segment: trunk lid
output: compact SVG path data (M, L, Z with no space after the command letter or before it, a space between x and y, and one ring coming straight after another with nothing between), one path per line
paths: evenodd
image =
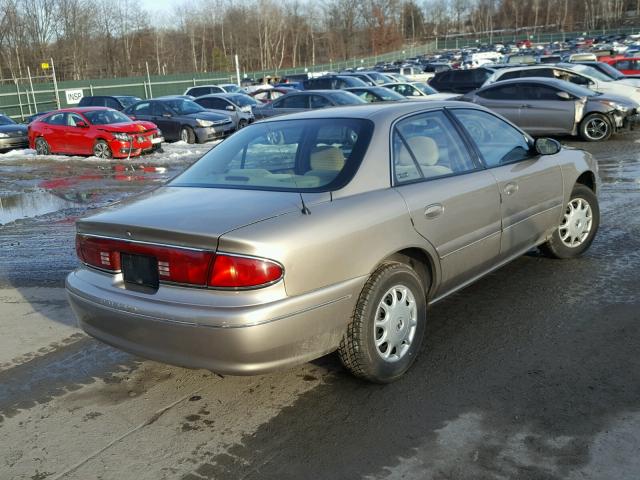
M135 241L153 242L200 248L215 249L220 236L228 232L259 221L292 212L300 212L302 207L299 193L270 191L189 187L162 187L149 193L111 205L100 212L77 222L77 233L112 237ZM305 203L309 206L319 202L329 200L329 194L304 194Z

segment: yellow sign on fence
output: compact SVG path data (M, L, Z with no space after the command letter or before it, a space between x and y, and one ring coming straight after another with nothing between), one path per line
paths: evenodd
M44 62L42 64L41 62L41 67L44 71L45 70L49 69L49 63Z

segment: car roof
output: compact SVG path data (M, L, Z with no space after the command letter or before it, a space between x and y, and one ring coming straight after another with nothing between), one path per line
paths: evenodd
M48 112L47 113L71 112L76 113L82 113L90 111L103 110L115 110L109 107L93 106L87 106L85 107L70 107Z
M561 89L566 87L567 82L563 80L553 78L543 77L522 77L520 78L502 80L498 82L493 83L481 88L480 90L483 90L516 83L534 83L543 84L556 87Z
M373 120L390 115L397 117L417 112L440 109L444 107L461 107L486 111L486 109L469 102L453 101L442 101L434 100L429 102L421 101L389 102L381 102L342 106L310 110L304 112L289 114L282 116L271 117L260 121L259 123L286 120L317 119L328 118L345 118L368 119Z
M235 98L239 95L247 95L240 92L226 92L224 93L214 93L200 96L195 99L199 99L206 98Z

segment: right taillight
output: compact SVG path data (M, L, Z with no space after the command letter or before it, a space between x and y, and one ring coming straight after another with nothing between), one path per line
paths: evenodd
M264 286L278 281L283 276L283 268L278 264L270 260L258 258L223 254L216 254L209 277L208 286L216 288L247 288Z
M140 255L154 257L157 263L159 281L203 287L237 289L262 287L280 280L283 275L283 267L274 261L260 258L220 253L189 248L160 245L77 234L76 239L76 249L78 257L89 266L116 273L121 271L121 253Z

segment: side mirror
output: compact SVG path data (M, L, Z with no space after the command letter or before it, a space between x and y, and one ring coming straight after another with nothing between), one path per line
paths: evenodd
M235 107L231 105L227 105L225 108L226 110L231 111L235 111L236 109Z
M557 141L553 139L549 138L537 138L534 143L534 148L537 154L542 155L553 155L558 153L562 149L561 144Z
M78 121L80 122L76 122L76 127L81 128L88 128L88 124L87 123L83 121Z
M558 91L556 94L560 99L565 100L571 100L572 98L570 94L564 91Z

